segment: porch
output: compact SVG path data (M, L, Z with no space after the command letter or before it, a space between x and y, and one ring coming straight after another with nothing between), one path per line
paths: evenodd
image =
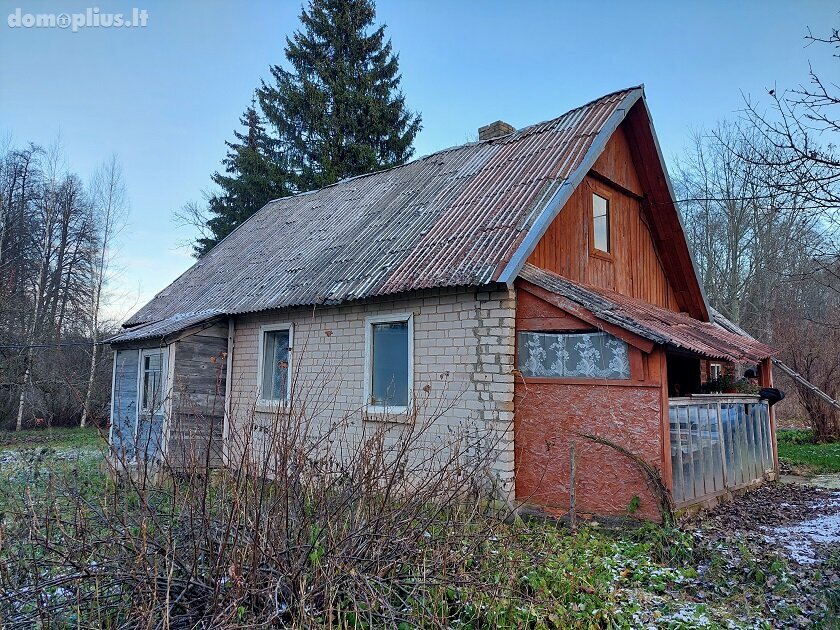
M689 397L669 398L668 403L673 498L678 507L702 502L728 492L760 482L775 470L773 433L768 403L753 395L712 395L696 394Z

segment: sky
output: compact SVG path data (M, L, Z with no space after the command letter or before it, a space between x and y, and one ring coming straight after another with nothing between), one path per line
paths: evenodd
M300 0L258 1L154 1L104 2L0 0L0 137L20 146L29 142L50 146L59 137L69 168L85 177L113 154L122 163L131 207L117 247L110 316L124 319L194 263L188 243L196 234L173 221L173 212L211 188L210 175L219 168L226 146L262 77L268 79L270 64L283 64L285 38L299 27ZM808 28L821 33L840 21L839 5L830 1L653 2L461 1L379 0L376 21L385 25L399 59L408 107L422 114L423 128L415 140L416 157L476 139L478 127L501 118L517 128L554 117L608 92L643 83L664 155L669 162L684 151L692 132L738 116L746 96L762 100L768 87L792 87L806 80L809 60L818 63L826 54L803 40ZM126 28L24 28L22 18L28 13L83 14L87 8L132 17L134 8L144 12L146 26Z

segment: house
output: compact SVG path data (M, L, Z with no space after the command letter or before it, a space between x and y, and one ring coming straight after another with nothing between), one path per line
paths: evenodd
M220 464L218 445L285 410L295 387L322 392L331 403L314 414L347 414L349 440L379 423L416 411L420 397L444 410L430 431L481 423L493 436L493 474L508 499L560 514L569 508L571 444L576 444L576 500L581 512L621 516L638 504L637 516L657 518L657 507L643 476L626 456L582 436L592 433L618 444L658 469L680 507L708 502L771 476L777 469L773 412L756 396L700 396L701 383L723 371L756 366L764 385L772 384L771 350L710 310L699 283L641 86L606 95L555 119L517 130L500 121L481 129L478 142L451 148L397 167L269 203L130 318L122 333L110 340L114 349L113 444L136 459L198 447ZM170 418L186 418L188 429L173 432Z

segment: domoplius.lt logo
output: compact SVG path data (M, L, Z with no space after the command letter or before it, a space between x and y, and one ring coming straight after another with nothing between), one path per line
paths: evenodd
M36 13L24 12L21 8L17 8L8 15L7 23L10 28L51 28L68 29L74 33L86 28L142 28L148 26L148 11L144 9L133 8L130 14L122 13L102 13L98 7L89 7L84 12L64 13Z

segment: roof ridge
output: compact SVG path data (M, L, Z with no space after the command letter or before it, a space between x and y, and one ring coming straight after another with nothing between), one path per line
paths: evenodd
M644 89L644 84L641 84L614 91L593 99L582 105L573 108L555 117L527 125L508 134L484 140L469 142L444 148L400 164L370 172L347 177L317 189L301 192L271 200L266 205L279 201L296 198L317 193L345 183L391 171L428 160L440 155L452 152L463 148L493 143L505 138L516 135L524 135L531 129L549 125L585 108L619 94L631 92L640 89Z

